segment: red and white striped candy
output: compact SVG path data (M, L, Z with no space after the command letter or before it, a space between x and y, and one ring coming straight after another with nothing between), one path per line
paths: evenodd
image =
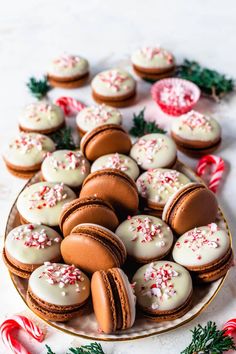
M233 333L236 332L236 318L232 319L231 319L224 324L223 329L223 330L227 331L225 333L225 335L233 336Z
M208 188L215 193L216 192L222 178L223 173L225 168L225 165L223 159L217 156L213 155L206 155L201 158L198 163L197 168L197 175L201 177L205 172L207 167L211 165L213 165L214 166L211 173L208 185Z
M30 320L27 317L19 315L16 315L6 320L1 324L0 329L0 334L3 342L6 347L11 350L12 353L17 354L31 354L20 342L16 340L14 335L12 332L18 329L22 329L32 337L37 340L37 341L42 342L44 338L44 334L41 329L37 326Z
M76 99L71 97L66 97L65 96L58 98L55 102L55 104L59 106L64 112L64 113L66 116L70 116L74 115L82 110L85 106L84 104Z

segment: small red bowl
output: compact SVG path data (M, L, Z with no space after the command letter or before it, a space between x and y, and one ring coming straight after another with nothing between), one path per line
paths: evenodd
M169 115L175 116L179 116L186 113L190 111L200 98L201 93L199 87L190 81L182 79L176 78L169 78L167 79L160 80L153 85L151 89L151 93L153 100L157 103L161 110Z

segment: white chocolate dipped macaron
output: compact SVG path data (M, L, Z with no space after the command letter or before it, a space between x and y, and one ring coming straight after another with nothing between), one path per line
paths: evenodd
M121 239L125 245L128 255L138 263L150 263L148 262L159 260L165 257L169 252L172 246L173 242L173 234L169 226L164 222L160 219L156 217L147 215L137 215L129 218L121 223L116 230L116 233Z

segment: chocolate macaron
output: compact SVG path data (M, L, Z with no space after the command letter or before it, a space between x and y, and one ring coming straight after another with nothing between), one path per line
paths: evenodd
M135 183L128 175L121 171L114 169L106 169L98 171L92 173L87 177L83 183L82 189L80 193L81 198L94 196L105 200L111 203L114 208L119 216L122 217L135 214L138 209L139 200L137 188Z
M110 154L104 155L100 157L94 161L91 167L91 172L94 172L100 170L109 168L110 169L117 169L125 173L134 180L136 180L140 173L139 168L137 164L133 159L128 156L122 154L116 153L114 154Z
M60 129L65 125L65 121L64 114L61 108L55 104L44 102L36 102L25 107L19 118L19 130L27 132L32 132L44 134L50 134Z
M16 227L6 236L3 252L3 258L6 265L11 272L23 278L28 278L33 271L35 269L42 265L47 261L53 262L57 262L61 261L60 245L62 238L56 231L44 225L30 224Z
M170 252L173 242L173 234L169 226L160 219L156 217L147 215L137 215L132 217L129 217L119 225L115 232L121 239L125 245L127 252L127 254L130 258L139 263L149 263L153 261L159 260L163 258Z
M154 133L145 135L137 140L133 145L130 151L130 155L144 171L145 170L156 168L169 168L173 167L176 161L177 157L177 153L176 146L173 140L169 137L164 134Z
M79 87L83 85L87 82L89 75L89 65L88 61L84 58L80 56L76 55L68 55L64 54L52 60L47 71L47 77L49 82L51 86L56 87L61 87L66 89L75 88Z
M162 218L171 228L175 232L180 235L193 228L198 226L207 225L212 222L214 222L217 216L218 209L218 205L217 200L213 192L208 189L207 187L202 184L196 183L187 184L170 196L163 210Z
M175 69L175 62L174 58L172 54L166 50L160 47L144 47L134 52L131 58L133 68L136 74L140 77L147 80L152 80L154 81L174 75Z
M160 216L167 201L170 196L176 191L183 186L191 182L185 175L175 170L158 168L147 171L140 175L136 182L136 183L143 207L147 207L152 210L156 210L156 215Z
M39 182L29 186L22 191L19 196L17 200L17 207L20 217L22 223L29 223L44 224L50 226L58 226L59 222L60 213L63 206L65 204L76 198L75 193L67 186L62 183L43 182Z
M41 167L42 179L48 182L60 182L64 183L71 188L77 191L79 190L84 180L88 175L90 171L90 164L80 151L62 150L59 150L47 155L43 162Z
M221 142L221 128L218 122L214 118L207 116L195 111L191 111L186 114L174 120L171 127L171 134L179 150L190 156L195 157L211 153L217 149Z
M100 329L105 333L109 334L118 331L127 329L133 326L135 319L136 311L135 307L136 299L134 295L133 290L125 273L120 268L113 268L106 271L101 270L94 273L91 282L91 289L94 312Z
M193 290L191 277L189 273L185 268L178 264L170 261L163 260L147 264L138 269L133 278L132 281L135 285L135 294L137 298L137 305L145 316L154 321L159 322L173 320L183 316L187 312L190 310L192 302L192 294Z
M84 223L91 223L100 225L105 227L113 231L115 230L119 223L118 219L115 213L114 209L110 203L100 198L96 197L89 197L87 198L79 198L72 201L66 204L62 209L59 222L60 227L64 236L64 237L70 234L73 228L78 225Z
M121 126L114 124L106 124L96 128L84 135L81 141L81 149L83 153L88 160L93 161L102 156L107 154L114 153L129 154L131 147L131 140L128 134Z
M9 143L7 148L3 154L3 158L9 172L14 175L21 178L29 178L33 176L40 168L43 160L48 152L53 152L55 149L55 145L53 141L48 137L44 135L35 133L26 133L22 132Z
M122 121L122 115L119 110L104 104L101 104L101 105L85 107L84 109L79 112L76 118L76 122L78 130L81 135L83 135L88 132L101 125L108 124L116 124L120 125Z
M102 72L96 75L92 81L91 85L92 89L92 95L95 101L99 103L104 103L110 106L119 107L125 107L130 105L133 103L136 92L136 83L132 76L127 72L123 70L119 69L110 69Z
M31 310L44 319L51 321L55 321L64 322L81 315L85 312L90 294L90 281L86 275L73 265L69 266L64 264L47 262L35 270L34 270L29 279L27 295L27 303Z
M209 282L217 280L227 273L233 261L233 252L231 246L229 237L226 231L218 227L214 222L205 226L197 227L183 234L177 241L173 249L173 257L175 261L194 273L198 279L204 282Z
M71 234L64 238L61 244L61 253L66 264L74 264L86 272L93 273L98 270L106 270L113 267L121 267L125 261L126 257L126 250L124 245L120 238L110 230L99 225L87 223L75 226L72 230Z

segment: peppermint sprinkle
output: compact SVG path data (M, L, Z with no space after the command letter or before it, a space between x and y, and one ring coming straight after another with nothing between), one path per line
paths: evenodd
M134 233L132 240L133 241L137 241L138 239L141 243L145 243L150 242L157 237L161 239L164 237L161 224L154 224L151 218L147 217L143 219L142 219L138 217L131 219L129 230Z
M41 186L40 185L39 191L34 192L31 196L30 203L31 203L30 208L31 209L41 209L45 207L53 207L57 205L57 203L67 198L67 194L64 189L64 185L62 182L61 184L57 184L52 187L46 186L47 185Z
M164 59L167 60L168 63L172 63L173 61L173 56L165 50L159 47L145 47L141 49L140 52L143 56L149 60L151 60L155 58L156 56Z
M11 148L13 148L19 150L19 152L25 154L35 148L36 149L39 151L42 151L43 149L43 142L45 141L45 137L44 137L40 135L32 135L24 133L20 133L20 135L14 140L15 141L8 146Z
M176 295L176 290L174 289L173 278L178 277L179 273L173 269L173 266L168 263L164 264L163 266L155 267L154 263L151 263L146 270L144 274L144 282L151 281L151 285L146 286L146 285L142 286L141 291L143 296L153 297L157 300L152 304L152 308L155 309L159 308L159 302L170 298Z
M48 119L51 119L51 114L53 110L51 105L43 102L40 103L35 105L33 104L29 105L26 109L27 113L27 117L30 119L35 119L33 120L40 121L41 119L42 118L38 115L42 114L42 113L47 115Z
M202 257L199 254L200 250L205 246L216 249L220 246L218 237L214 237L214 233L218 231L218 226L214 223L208 225L208 230L203 230L199 228L195 228L186 233L183 243L195 253L196 251L197 255L196 256L199 261ZM176 247L181 248L181 243L179 241L176 243Z
M191 111L189 112L183 116L182 121L182 123L186 125L192 130L197 129L201 129L208 132L212 130L212 127L210 123L208 118L200 113L195 111Z
M75 292L79 285L84 279L80 270L73 265L63 265L54 263L46 262L44 264L44 268L45 270L40 274L39 279L43 278L51 285L56 285L60 288L64 288L69 286L70 285L75 285ZM62 296L66 296L66 292L62 290Z
M86 161L84 157L81 152L73 152L71 151L64 154L64 158L63 159L59 159L54 156L51 157L51 162L55 170L59 170L57 169L64 170L75 170L79 168L81 168L82 175L86 173L86 164L85 166Z
M155 154L164 148L167 148L167 145L165 144L165 140L164 138L152 139L146 140L145 138L141 138L137 141L138 151L140 152L144 152L145 154L145 156L148 162L152 162L154 158ZM138 163L140 164L141 160L140 162L138 158Z
M97 124L103 124L107 122L112 116L112 113L114 113L114 110L110 111L107 111L104 104L101 105L93 107L91 107L86 110L85 121L93 122Z
M169 106L178 107L185 107L191 104L194 100L194 96L192 91L187 88L182 84L177 84L173 85L171 84L169 85L164 87L160 93L160 101L165 104Z
M16 240L24 240L24 245L27 247L34 247L38 249L43 249L49 247L53 245L53 243L59 243L61 239L59 238L61 237L50 238L47 233L45 229L41 229L40 231L36 231L34 225L30 224L30 225L23 226L13 233L13 239Z
M128 170L128 165L127 167L128 161L128 159L123 158L117 153L115 153L115 154L109 157L105 165L102 166L102 169L106 168L117 169L124 172Z
M54 60L53 63L58 66L65 69L66 68L74 68L81 60L82 59L78 56L70 55L63 55L57 59Z
M101 81L105 83L108 88L111 88L111 90L116 92L120 91L123 83L129 79L126 75L123 74L116 70L110 70L110 71L103 73L99 74L99 77ZM126 85L123 85L123 88L127 90L130 88Z

